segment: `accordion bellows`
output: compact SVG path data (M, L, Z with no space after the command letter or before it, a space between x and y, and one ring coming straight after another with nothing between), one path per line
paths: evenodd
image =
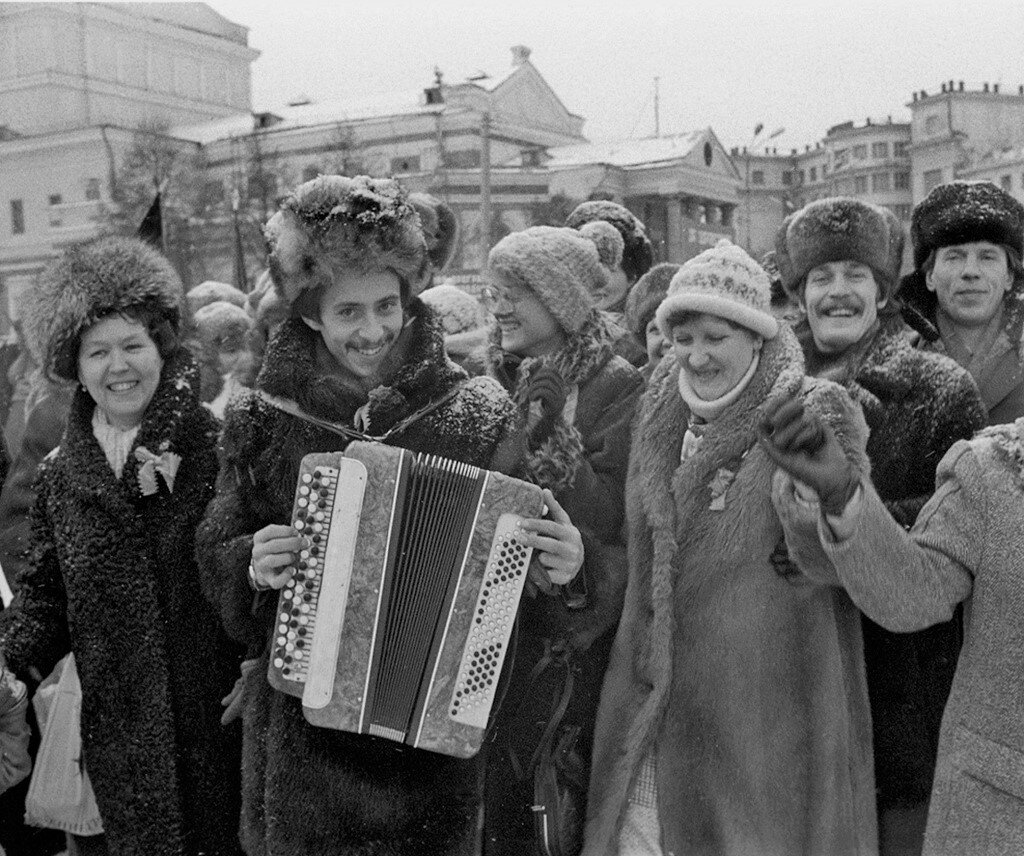
M312 454L302 460L292 523L310 538L310 549L302 551L292 580L281 593L268 680L278 690L302 697L305 718L314 725L376 736L457 757L474 756L482 743L526 578L531 551L518 541L521 520L543 515L542 492L532 484L457 462L374 443L352 442L344 453Z

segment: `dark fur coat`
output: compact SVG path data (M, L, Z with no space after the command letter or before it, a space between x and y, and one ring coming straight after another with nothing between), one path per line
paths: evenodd
M96 794L110 852L119 856L189 856L238 853L239 733L220 726L221 699L232 687L239 659L222 634L215 610L204 600L193 555L194 531L213 492L216 470L216 421L198 402L198 375L191 356L183 349L167 362L134 444L156 453L166 449L182 456L171 493L160 479L156 495L141 495L137 460L130 454L121 478L117 479L92 431L93 400L83 388L76 391L61 446L40 467L33 510L30 561L21 577L17 599L5 616L2 646L7 662L19 673L34 666L45 675L68 650L74 651L83 692L81 718L84 759Z
M286 524L290 518L299 465L304 454L342 449L346 442L329 431L275 409L252 391L233 401L225 416L217 494L196 539L209 594L219 600L227 628L261 657L258 666L248 674L244 691L243 805L242 838L248 856L438 856L467 853L477 830L479 759L464 760L410 748L387 740L315 727L304 720L300 699L273 690L268 683L266 643L273 629L278 593L253 594L246 579L254 532L269 523ZM405 348L405 359L387 383L366 395L337 375L323 371L316 358L320 336L299 319L286 322L270 343L256 388L296 401L309 414L351 426L355 412L369 401L370 429L380 433L461 383L457 395L392 439L392 443L486 467L508 426L512 405L492 378L471 379L444 355L442 329L422 302L414 299L407 308L412 319L396 347Z
M655 753L662 848L665 853L866 856L875 850L875 817L871 772L870 727L858 613L842 589L791 582L776 573L770 558L783 532L771 498L774 465L757 444L758 427L768 409L781 398L801 390L808 406L831 424L851 460L866 473L864 421L840 386L805 379L799 344L786 326L762 348L759 366L739 398L707 426L698 450L680 464L681 445L690 414L678 391L679 364L672 353L660 361L643 398L634 431L626 496L629 531L629 578L623 611L604 684L596 728L584 856L616 855L630 788L648 752Z
M824 370L844 386L862 407L870 432L867 447L873 483L896 522L908 530L934 491L936 466L956 440L969 439L985 424L985 412L978 390L968 373L949 358L912 348L897 318ZM925 802L931 792L941 721L956 667L961 635L959 618L912 634L893 634L864 617L865 658L873 724L876 785L880 807L911 806ZM826 365L817 351L805 323L797 330L812 374Z

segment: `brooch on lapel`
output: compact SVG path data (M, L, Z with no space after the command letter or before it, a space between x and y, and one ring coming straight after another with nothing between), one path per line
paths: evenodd
M157 473L162 476L169 492L173 492L174 479L182 458L178 455L168 450L169 443L164 441L159 455L155 454L143 446L136 447L134 454L136 459L140 464L138 471L138 479L141 495L146 496L156 494L158 490Z
M721 511L725 509L725 494L735 478L736 473L725 468L719 468L715 476L712 480L709 485L711 496L711 501L708 507L713 511Z

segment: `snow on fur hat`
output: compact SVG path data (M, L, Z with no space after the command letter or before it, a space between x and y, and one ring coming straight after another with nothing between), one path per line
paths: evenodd
M747 328L767 339L774 338L780 326L770 311L770 282L767 274L743 249L722 238L716 245L686 262L672 278L667 295L658 308L656 316L665 339L670 339L673 322L680 314L689 312L710 314L727 319Z
M282 203L281 208L263 227L268 246L271 275L276 287L289 305L303 292L331 282L333 274L340 267L353 267L363 273L388 269L413 288L424 265L426 249L419 218L401 186L393 180L332 175L319 177L298 186Z
M596 245L601 263L611 271L621 264L624 250L624 242L622 236L615 227L605 221L597 220L585 224L579 228L580 234L592 241Z
M653 263L653 248L646 234L645 225L625 207L617 203L604 200L595 200L582 203L575 208L566 219L566 226L577 230L587 223L600 220L609 223L618 230L624 241L622 264L623 270L631 281L635 281L650 269Z
M408 201L416 210L419 215L427 250L427 255L436 273L440 273L448 266L456 251L459 234L459 221L453 210L445 203L426 193L411 193Z
M592 294L607 285L608 272L602 267L596 245L574 229L545 226L536 226L507 235L490 252L488 262L490 270L501 273L533 292L551 313L566 332L575 334L594 313Z
M487 326L487 314L480 302L470 294L455 286L447 284L442 284L424 290L419 298L431 308L440 321L446 334L455 334Z
M809 271L825 263L850 260L866 265L879 275L880 298L888 299L898 279L902 258L904 238L901 222L889 210L855 198L833 197L812 202L786 218L776 236L776 260L784 289L794 299L799 300L801 287Z
M627 296L625 307L625 325L637 340L646 346L646 329L661 302L666 296L670 282L681 266L677 264L664 262L655 265L632 286Z
M200 308L193 317L193 323L197 336L203 345L228 350L237 350L244 347L246 336L253 326L255 322L243 308L227 301L215 301Z
M186 299L190 314L194 316L202 307L217 301L224 301L243 308L246 304L247 295L239 289L227 283L211 280L207 280L189 290L186 294Z
M25 334L33 340L34 352L43 355L43 370L51 379L76 381L79 342L82 334L96 322L108 315L142 310L168 322L176 334L179 329L183 286L176 272L165 257L147 244L135 238L107 237L70 247L46 268L27 297L24 314Z

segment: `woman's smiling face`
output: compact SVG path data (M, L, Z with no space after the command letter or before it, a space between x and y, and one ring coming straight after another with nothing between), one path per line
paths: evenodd
M688 316L672 326L672 347L690 388L703 400L712 401L722 397L736 386L746 373L762 343L761 337L747 329L714 315L701 313Z

